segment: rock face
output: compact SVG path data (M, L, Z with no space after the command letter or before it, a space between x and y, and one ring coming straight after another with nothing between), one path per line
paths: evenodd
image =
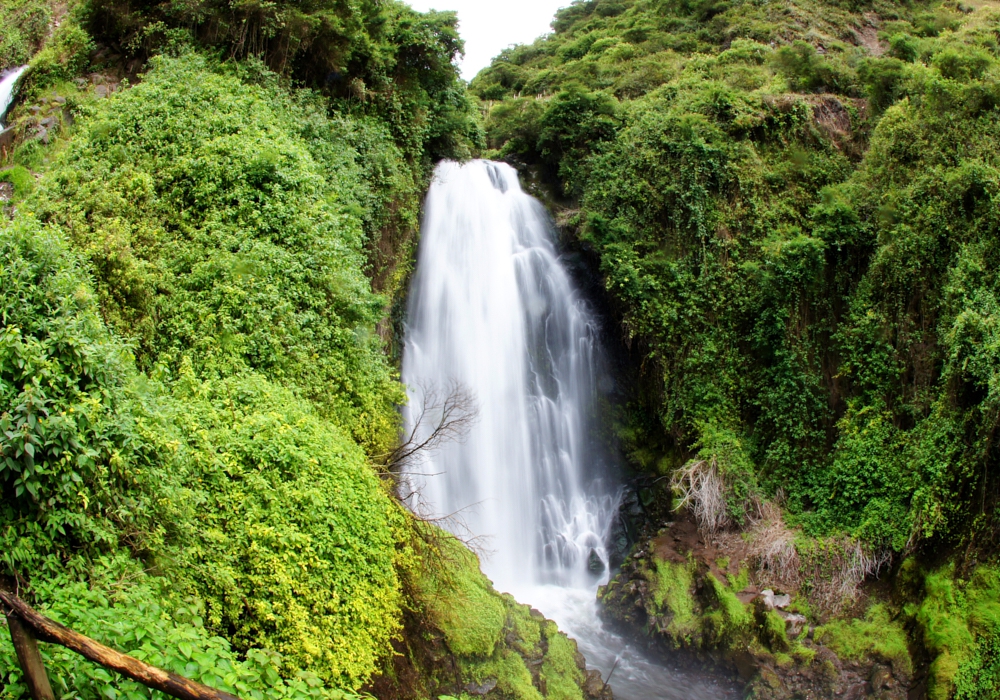
M747 684L747 696L759 700L775 700L843 698L881 700L905 700L912 681L906 669L893 667L892 661L875 656L861 660L844 659L815 638L808 617L796 608L792 593L768 588L758 591L742 576L734 576L730 571L740 569L712 544L699 537L691 524L679 520L639 539L617 575L599 593L604 615L668 648L687 648L735 670Z

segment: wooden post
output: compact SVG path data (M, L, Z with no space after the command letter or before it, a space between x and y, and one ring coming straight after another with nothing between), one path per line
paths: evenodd
M18 622L33 632L40 641L61 645L101 665L166 694L182 700L240 700L236 696L217 690L170 672L152 666L132 657L105 646L41 615L16 596L0 588L0 600L9 608L8 621L18 616ZM54 700L49 689L49 696L35 696L35 700Z
M33 700L54 700L54 695L47 677L36 639L27 626L22 623L15 613L7 611L6 618L12 642L31 696Z

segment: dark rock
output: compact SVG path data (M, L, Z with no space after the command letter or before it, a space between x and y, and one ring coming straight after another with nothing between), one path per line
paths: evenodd
M15 136L15 129L12 127L0 131L0 149L9 149L13 143Z
M606 567L605 563L596 550L592 548L590 551L588 558L588 569L593 573L599 574L605 571Z
M873 667L869 678L869 682L876 693L883 690L891 689L894 684L894 680L891 672L889 668L881 664L877 664Z
M469 683L465 685L465 690L471 695L485 695L491 691L497 686L497 679L488 679L479 684L473 683Z
M585 674L585 679L583 689L586 697L595 700L601 698L606 686L600 672L596 670L588 670Z
M867 684L863 682L859 682L851 685L847 688L842 697L846 700L860 700L867 695Z

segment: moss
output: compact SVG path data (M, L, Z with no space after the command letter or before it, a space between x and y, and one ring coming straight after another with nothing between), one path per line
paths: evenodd
M816 650L798 643L797 642L792 650L792 656L800 665L805 666L811 665L815 658L816 654Z
M533 686L531 674L520 655L512 651L505 650L497 652L495 657L486 661L461 664L466 676L479 684L490 680L496 680L496 686L503 696L512 700L543 700L543 695Z
M554 623L547 623L544 631L548 646L541 669L541 674L546 692L546 698L553 700L582 700L583 696L580 687L584 676L576 664L577 651L574 643L558 630Z
M710 596L714 599L712 609L703 616L702 626L705 633L706 641L716 646L724 648L733 648L750 642L754 622L752 613L725 584L717 580L713 575L709 574L705 578Z
M923 573L923 600L915 612L915 618L922 632L924 645L934 657L929 669L928 697L934 700L944 700L957 691L958 680L962 681L962 691L976 692L998 682L989 660L991 640L1000 632L1000 569L988 566L977 567L967 582L956 579L953 564L927 573L919 571L915 563L906 568L908 582L913 586Z
M891 663L894 671L898 675L910 676L913 670L905 631L901 623L892 619L884 605L877 604L870 607L863 619L833 621L815 630L815 639L828 647L843 658L855 660L865 660L875 656Z
M776 612L772 610L766 611L763 617L761 628L761 636L770 649L776 653L789 651L790 645L786 632L786 627L784 619Z
M517 639L515 643L519 651L526 654L532 654L540 643L542 635L540 621L532 616L528 607L517 603L510 594L504 594L503 598L509 610L509 618Z
M687 637L697 630L693 595L695 567L694 562L676 563L654 559L654 568L646 574L652 587L653 597L659 613L672 616L667 629L674 636L680 638Z
M730 588L735 591L741 591L747 588L749 584L749 570L745 567L741 567L739 572L736 576L730 575L726 576Z
M416 582L418 598L424 602L426 612L432 622L444 633L449 649L457 655L465 657L491 657L501 637L507 616L507 610L499 594L494 591L489 581L480 571L478 559L456 539L446 536L437 545L446 566L429 565L422 568L422 574Z

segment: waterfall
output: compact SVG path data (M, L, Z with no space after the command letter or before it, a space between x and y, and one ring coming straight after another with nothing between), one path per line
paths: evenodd
M410 291L402 375L410 396L403 416L413 444L425 442L441 419L444 396L459 397L450 407L464 406L463 391L478 404L478 417L461 439L444 442L406 465L400 493L415 512L436 519L464 539L476 538L484 570L497 587L538 608L577 640L589 663L606 677L614 670L613 689L618 700L735 698L734 694L713 681L647 658L645 654L602 623L598 615L596 589L610 574L606 545L618 506L617 469L601 438L598 410L609 383L596 317L574 285L555 248L553 230L544 206L521 190L516 171L506 164L476 161L465 164L440 163L427 196L416 272Z
M18 80L27 67L26 65L12 70L0 73L0 132L4 127L3 120L9 107L13 100L14 96L14 91Z
M583 586L608 567L605 543L616 508L616 494L608 479L605 452L598 439L594 414L604 373L596 320L572 283L555 250L547 214L541 204L522 191L515 170L504 164L477 161L462 165L447 161L438 167L427 199L416 275L412 285L402 374L411 394L405 417L411 429L429 391L440 393L461 385L478 405L478 418L462 441L446 444L410 471L432 476L411 476L411 508L440 516L447 515L483 541L485 571L501 589L512 590L527 583Z

